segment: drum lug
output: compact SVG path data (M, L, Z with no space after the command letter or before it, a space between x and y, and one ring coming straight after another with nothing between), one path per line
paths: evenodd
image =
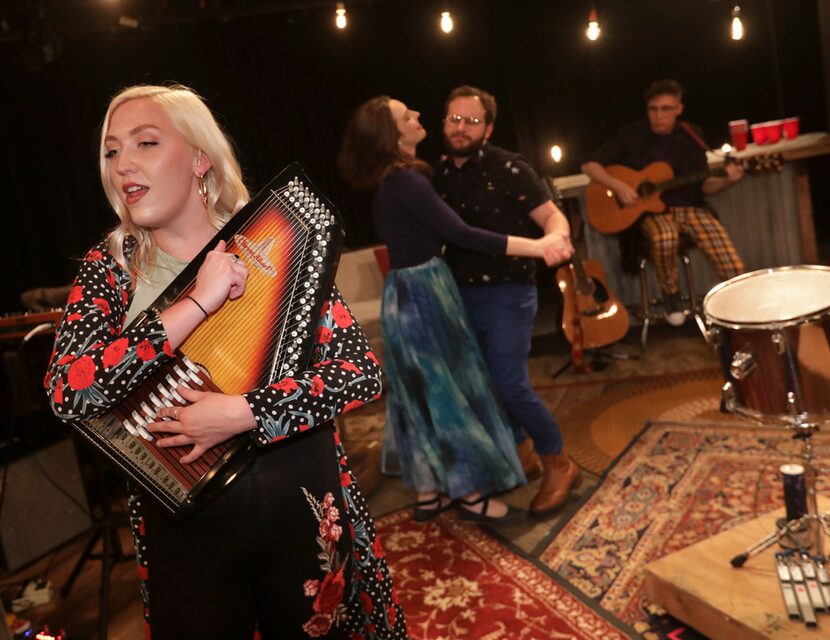
M795 395L793 391L789 391L787 394L787 409L789 415L794 416L799 413L798 408L796 405L796 399Z
M754 370L756 364L752 354L744 351L737 351L733 356L732 362L730 366L730 373L733 378L737 380L742 380Z
M785 353L786 347L784 336L781 332L774 332L771 337L771 340L776 347L777 355L782 355Z
M719 327L715 326L710 326L704 334L705 339L708 344L718 348L722 343L722 333Z
M731 382L726 382L722 388L722 395L721 412L725 412L734 413L736 406L736 396L734 388Z

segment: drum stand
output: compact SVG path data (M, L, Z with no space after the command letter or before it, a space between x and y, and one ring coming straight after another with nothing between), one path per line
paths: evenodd
M117 529L130 525L126 515L113 510L104 470L98 452L94 451L90 459L93 473L100 496L102 515L94 521L92 533L83 551L77 560L66 582L60 590L61 596L67 597L88 560L101 560L99 592L99 617L98 640L106 640L108 632L110 582L112 570L115 564L133 560L135 555L124 551ZM98 554L93 551L100 540L102 549Z
M812 435L819 430L819 423L796 423L797 431L793 438L802 440L804 445L803 457L805 465L805 480L807 492L807 503L808 513L800 517L789 521L780 526L777 530L760 539L740 554L729 560L733 567L739 568L750 558L782 540L789 540L793 542L802 542L795 537L802 537L805 532L809 533L807 541L802 544L794 545L803 547L810 546L809 538L812 537L815 547L815 555L824 556L824 535L830 535L830 512L818 512L816 489L816 478L817 470L813 462L814 456L812 440Z

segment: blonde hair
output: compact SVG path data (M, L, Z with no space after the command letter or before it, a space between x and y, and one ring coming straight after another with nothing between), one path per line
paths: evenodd
M207 154L212 166L203 176L208 188L208 200L207 214L212 224L218 229L250 199L249 193L242 180L241 169L229 139L219 126L203 99L194 91L183 85L160 86L148 85L137 85L122 90L112 98L102 124L100 146L100 175L105 194L121 223L107 235L108 246L115 259L140 277L145 276L141 268L154 256L156 244L150 231L133 223L119 193L110 180L105 141L113 112L127 101L146 98L159 105L191 146ZM138 240L127 261L124 254L124 241L128 235Z

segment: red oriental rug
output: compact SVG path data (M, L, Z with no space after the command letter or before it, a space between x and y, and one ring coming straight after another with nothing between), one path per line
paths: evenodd
M670 617L644 597L643 569L649 562L707 538L727 528L783 505L783 488L778 469L784 462L795 462L802 449L800 441L794 441L787 429L775 428L657 422L648 426L605 474L593 494L587 496L577 512L558 530L540 557L541 562L648 639L664 638L687 639L702 637ZM819 433L814 438L820 467L827 464L827 434ZM827 490L828 482L825 475L819 474L817 490Z
M453 513L446 513L425 524L415 523L407 509L376 519L376 525L390 565L401 604L406 614L412 640L624 640L630 637L630 631L612 616L600 611L591 603L545 571L515 553L473 525L459 520Z

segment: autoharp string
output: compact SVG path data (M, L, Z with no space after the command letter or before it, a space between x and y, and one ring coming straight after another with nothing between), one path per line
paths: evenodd
M305 228L298 232L297 227L307 227L307 222L289 216L275 220L271 226L259 231L259 235L273 235L283 241L277 247L280 263L287 268L280 271L276 284L252 269L253 278L249 276L248 295L255 299L259 299L259 295L263 289L272 289L276 287L287 296L291 287L296 287L301 277L317 260L312 251L298 249L299 245L309 244L308 232ZM305 317L292 323L286 321L296 316L287 305L280 305L279 313L269 316L260 329L266 331L267 335L275 338L266 344L265 349L268 353L274 353L278 342L301 323L309 320ZM259 209L270 208L277 202L285 209L291 209L291 204L275 194ZM238 334L239 344L230 343L235 347L243 346L245 336ZM243 232L258 221L251 221L239 231ZM277 324L284 325L281 331L274 331ZM218 326L212 333L219 333ZM287 234L289 242L284 242Z
M255 226L263 227L256 232L259 237L272 235L278 239L276 255L281 267L274 283L253 268L249 277L247 298L256 301L258 293L267 288L273 290L276 286L285 294L293 287L302 286L300 279L311 267L313 273L318 258L312 250L303 250L302 246L313 242L313 237L326 231L308 230L308 221L303 219L293 203L287 200L278 191L274 191L240 227L238 232L243 235ZM277 357L285 359L289 353L276 353L277 344L304 322L309 323L314 319L302 317L298 321L288 305L278 305L277 313L268 316L258 328L260 332L265 331L272 338L262 347L270 356L271 363ZM246 332L237 332L230 337L223 322L205 326L199 337L200 341L215 341L221 339L228 349L242 348L245 344ZM277 207L284 214L264 227L260 219L264 211ZM281 331L273 332L276 325L284 325ZM191 287L195 282L195 278L186 286ZM309 282L314 282L314 278L306 278ZM319 206L313 201L309 206ZM276 369L283 370L278 364Z

